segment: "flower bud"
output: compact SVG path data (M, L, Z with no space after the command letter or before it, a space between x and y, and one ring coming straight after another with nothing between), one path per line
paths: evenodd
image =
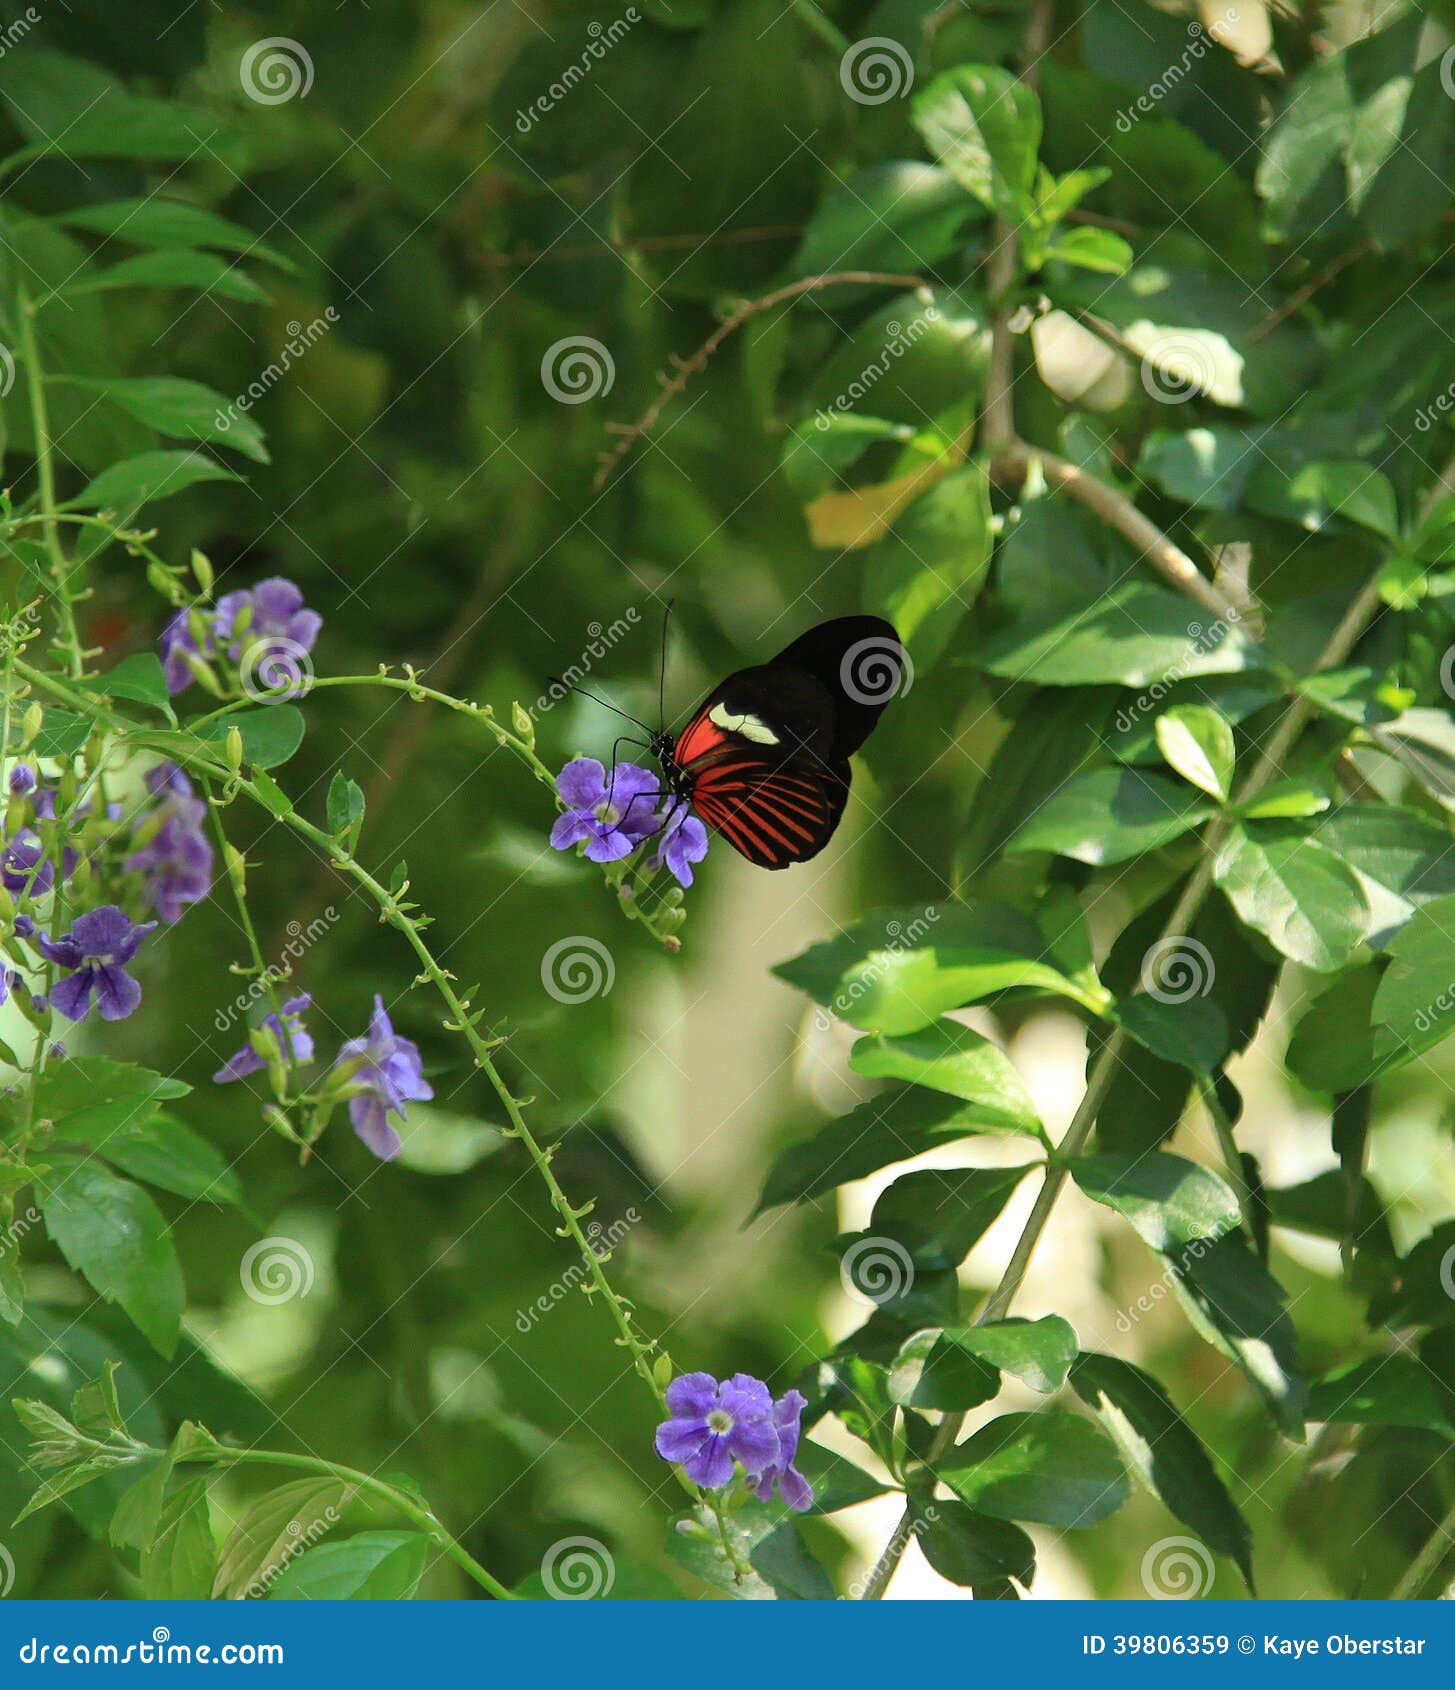
M517 701L512 704L512 720L515 731L529 748L533 748L535 743L535 729L533 720L528 710Z
M36 741L43 724L43 709L39 701L33 701L26 711L22 721L21 741L19 749L24 752Z
M209 559L200 549L193 548L190 557L190 566L193 574L205 594L210 591L214 582L214 572Z
M234 726L229 729L225 742L225 755L228 766L235 772L240 771L243 763L244 751L242 736L238 728Z

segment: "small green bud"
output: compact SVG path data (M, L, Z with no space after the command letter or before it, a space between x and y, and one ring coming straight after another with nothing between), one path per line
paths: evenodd
M515 731L529 748L533 748L535 743L535 730L534 723L529 711L517 701L512 704L512 720Z
M244 755L243 740L239 729L234 726L229 729L225 743L225 757L228 765L234 772L241 771Z
M22 720L22 729L20 747L21 752L29 749L38 737L43 724L43 709L39 701L33 701L27 709Z
M190 557L190 567L195 578L204 592L210 592L214 582L214 572L209 559L199 548L193 548Z

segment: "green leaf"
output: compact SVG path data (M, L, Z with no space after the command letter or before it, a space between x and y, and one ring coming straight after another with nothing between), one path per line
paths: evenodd
M997 1118L987 1119L979 1106L919 1088L909 1087L872 1099L824 1127L815 1137L790 1146L779 1155L768 1175L757 1206L760 1211L788 1201L804 1201L884 1167L981 1131L999 1132L1006 1130Z
M51 378L104 397L167 437L217 441L228 445L262 465L270 461L261 428L248 414L238 412L225 396L197 382L175 377L94 378L69 376Z
M1040 1135L1042 1128L1035 1106L1009 1059L989 1040L958 1023L941 1020L919 1031L894 1038L874 1034L859 1040L852 1049L850 1067L868 1077L909 1081L975 1105L986 1130L994 1129Z
M1008 843L1009 852L1048 851L1094 865L1117 863L1170 843L1214 814L1214 806L1189 794L1184 786L1134 767L1118 765L1071 777L1054 793Z
M907 1174L887 1185L875 1201L867 1231L871 1236L890 1238L905 1248L918 1268L955 1268L1000 1215L1013 1190L1035 1163L1005 1168L924 1169Z
M1446 711L1431 709L1410 709L1401 714L1396 721L1380 727L1374 737L1380 748L1395 757L1421 787L1445 809L1455 811L1455 723Z
M912 1498L910 1506L914 1537L933 1569L952 1583L965 1587L985 1584L1011 1577L1023 1586L1030 1587L1035 1575L1035 1547L1028 1535L1009 1522L980 1513L959 1502Z
M1118 1003L1113 1013L1118 1023L1144 1048L1159 1057L1198 1074L1210 1074L1220 1066L1229 1053L1230 1037L1226 1018L1217 1002L1204 995L1181 995L1183 990L1204 978L1209 991L1216 975L1210 956L1205 967L1196 950L1185 940L1159 955L1162 977L1177 995L1165 999L1141 992Z
M1310 1386L1307 1414L1314 1421L1423 1428L1447 1439L1455 1439L1455 1424L1450 1415L1447 1396L1427 1367L1410 1355L1396 1354L1365 1360L1330 1374Z
M234 726L242 735L245 762L261 769L275 768L288 761L297 750L304 736L305 722L303 714L290 703L281 702L241 711L209 723L198 724L192 731L195 738L209 745L223 744Z
M1214 870L1216 881L1243 922L1265 936L1282 954L1319 972L1331 972L1346 965L1372 926L1372 913L1359 880L1341 858L1320 844L1317 837L1288 823L1253 822L1236 826L1218 854Z
M1040 103L1028 85L1008 71L990 65L962 65L939 76L914 98L911 119L932 153L958 183L991 211L1016 224L1031 214L1041 127Z
M61 291L67 296L132 287L192 288L249 303L267 303L268 295L237 265L206 251L181 249L152 251L137 254L100 269L85 273Z
M1009 1318L981 1325L955 1327L917 1333L902 1347L890 1376L891 1393L896 1400L923 1407L962 1409L988 1399L998 1387L998 1372L1008 1372L1042 1395L1060 1390L1078 1350L1074 1331L1064 1319L1054 1315L1035 1320ZM983 1376L993 1380L991 1391L963 1402L939 1400L958 1393L959 1381L975 1381Z
M398 1127L402 1143L397 1163L419 1173L448 1176L463 1173L503 1147L507 1141L500 1127L427 1104L411 1104L407 1117Z
M285 1565L268 1593L272 1600L404 1600L412 1598L424 1573L431 1540L423 1533L414 1531L375 1531L359 1533L344 1541L311 1548Z
M140 1477L125 1492L113 1512L108 1534L111 1544L118 1549L132 1549L144 1555L149 1551L159 1528L164 1500L173 1469L172 1455L168 1452L145 1467ZM207 1585L210 1591L210 1568Z
M994 674L1054 686L1080 686L1103 683L1137 686L1200 675L1229 673L1256 666L1261 659L1258 650L1238 629L1225 622L1210 621L1207 613L1166 587L1128 581L1069 615L1059 614L1045 622L1014 626L988 639L974 652L973 664Z
M1004 904L966 903L876 912L843 933L776 967L772 971L860 1030L898 1036L929 1026L946 1012L1016 987L1064 995L1100 1013L1108 996L1095 981L1059 968L1044 937L1028 917Z
M1455 859L1450 832L1420 813L1386 804L1342 804L1314 829L1312 837L1342 860L1358 879L1372 913L1366 941L1374 950L1384 949L1419 907L1455 892Z
M759 1503L750 1502L726 1516L726 1528L738 1559L748 1563L752 1571L739 1582L720 1544L715 1519L703 1509L697 1517L703 1532L687 1535L670 1529L667 1541L668 1555L698 1578L737 1599L832 1599L835 1593L825 1571L808 1555L792 1522L780 1520L776 1513Z
M1065 1164L1079 1188L1090 1198L1125 1215L1142 1238L1155 1250L1169 1254L1194 1241L1213 1240L1237 1229L1242 1222L1238 1199L1220 1175L1200 1165L1168 1153L1154 1152L1141 1155L1094 1155L1068 1158Z
M998 1370L957 1341L958 1333L932 1328L915 1333L902 1345L888 1373L888 1387L891 1400L901 1405L960 1414L995 1397L1001 1388Z
M211 1593L216 1556L207 1495L209 1479L203 1476L188 1481L167 1497L161 1508L152 1542L141 1560L141 1595L150 1600L205 1600Z
M185 1082L161 1075L135 1064L97 1056L79 1056L46 1067L36 1085L35 1110L37 1118L51 1121L56 1141L75 1139L96 1143L118 1128L139 1125L157 1112L159 1104L186 1096L192 1088Z
M1249 1588L1253 1588L1250 1531L1200 1441L1153 1377L1129 1363L1103 1354L1080 1355L1071 1368L1071 1383L1083 1400L1094 1409L1113 1438L1129 1471L1176 1516L1216 1552L1228 1556L1237 1564Z
M146 504L172 496L202 481L240 481L241 478L201 452L184 450L158 450L139 454L110 466L91 481L77 498L68 502L65 508L79 510L113 510L126 518Z
M920 161L894 161L872 165L829 187L809 221L790 273L798 278L852 270L866 270L912 274L931 269L955 249L960 229L977 211L947 171Z
M68 1263L108 1302L117 1302L159 1352L169 1357L176 1349L185 1297L181 1272L169 1228L152 1199L136 1184L116 1177L94 1163L80 1162L36 1185L48 1231Z
M936 1473L972 1508L1001 1519L1033 1521L1061 1528L1088 1527L1121 1507L1130 1489L1113 1443L1086 1418L1055 1409L1000 1416L943 1455L935 1464Z
M121 238L130 244L165 249L188 247L211 247L240 253L286 270L296 268L284 256L264 243L251 231L191 202L160 195L107 201L57 214L54 220L66 226Z
M1391 962L1373 995L1372 1012L1374 1027L1373 1054L1376 1060L1392 1057L1402 1060L1438 1045L1455 1026L1455 968L1455 893L1423 905L1387 946Z
M224 1546L210 1592L214 1598L231 1599L264 1595L298 1553L299 1544L315 1544L338 1520L352 1492L342 1481L326 1475L306 1477L274 1488L249 1504L240 1514Z
M1057 261L1104 274L1120 275L1130 268L1135 259L1135 250L1123 237L1106 229L1081 226L1063 232L1045 249L1045 260Z
M1169 765L1186 780L1221 803L1230 796L1236 751L1231 726L1219 712L1209 706L1183 705L1167 711L1157 718L1155 729L1157 743Z
M168 1114L158 1114L142 1122L123 1124L92 1141L100 1155L133 1177L189 1199L241 1207L243 1198L240 1178L223 1157L206 1139Z
M160 661L154 653L144 652L125 657L110 670L99 676L73 683L83 690L114 698L134 700L171 714L171 705Z
M339 770L333 775L328 791L326 809L327 822L330 833L344 841L350 849L356 844L365 814L365 802L364 793L357 783Z

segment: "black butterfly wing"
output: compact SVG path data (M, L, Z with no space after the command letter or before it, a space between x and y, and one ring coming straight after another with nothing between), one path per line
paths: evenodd
M823 624L800 637L769 663L730 675L701 705L676 742L672 759L690 779L693 806L700 816L758 867L783 868L818 855L834 833L846 805L850 780L849 755L863 743L903 673L904 651L892 626L875 617L850 617ZM881 661L893 669L893 684L887 687L874 666ZM865 665L884 696L877 696L864 679Z

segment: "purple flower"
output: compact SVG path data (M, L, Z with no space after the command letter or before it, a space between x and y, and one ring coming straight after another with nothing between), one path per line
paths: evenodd
M809 1483L793 1464L801 1436L801 1417L807 1401L796 1389L791 1389L773 1404L772 1417L779 1439L779 1452L775 1463L764 1470L754 1488L759 1501L771 1501L775 1481L781 1498L792 1510L803 1512L812 1506L813 1492Z
M141 826L146 842L124 860L124 868L146 874L146 894L162 920L170 924L180 920L185 906L205 898L210 890L213 850L203 831L208 806L193 796L189 780L173 763L155 766L146 777L148 788L160 801Z
M12 894L37 894L46 892L54 882L54 871L39 835L32 829L23 827L8 839L0 837L0 882Z
M387 1117L391 1110L405 1120L407 1101L432 1099L433 1087L423 1078L421 1057L416 1044L395 1034L381 997L376 994L374 1011L367 1036L344 1043L336 1064L360 1063L349 1076L354 1093L349 1100L350 1119L357 1135L376 1156L388 1161L398 1154L402 1142Z
M742 1372L719 1384L710 1374L698 1372L677 1377L665 1392L670 1418L657 1428L654 1447L664 1460L681 1464L688 1477L706 1489L721 1489L733 1479L735 1458L754 1481L779 1461L782 1440L773 1420L773 1400L766 1384Z
M323 624L320 613L304 608L304 595L296 584L282 577L273 577L258 583L254 588L227 593L218 601L212 625L213 639L235 660L241 658L244 648L260 638L286 641L306 652L312 649ZM240 633L237 628L245 610L252 612Z
M17 763L12 770L8 781L10 794L24 796L34 791L38 783L37 775L33 767L24 763Z
M694 880L691 864L702 861L708 851L708 834L702 822L691 814L684 801L678 801L660 820L663 831L656 848L646 866L654 872L665 864L682 888L690 887Z
M281 1007L281 1022L278 1014L269 1013L260 1024L272 1032L286 1058L290 1052L294 1060L300 1064L312 1061L314 1054L313 1039L302 1026L298 1017L311 1006L311 997L306 993L284 1001ZM263 1070L267 1065L250 1043L236 1052L213 1076L215 1083L226 1083Z
M557 792L568 807L555 821L549 840L556 850L568 850L585 840L585 856L593 862L606 863L623 859L658 828L659 823L646 799L660 794L660 780L651 772L630 764L617 764L608 788L606 770L597 759L576 758L567 764L556 779Z
M192 630L192 613L186 609L177 611L166 624L160 637L159 648L167 691L173 696L188 689L195 677L187 655L199 657L205 655L199 647ZM207 644L211 647L210 635Z
M127 1018L139 1005L142 994L140 985L126 972L125 965L131 961L145 937L156 928L156 921L135 925L115 904L97 908L75 919L70 934L53 939L41 933L36 942L43 956L70 972L56 983L50 994L51 1005L68 1019L79 1022L88 1016L93 995L103 1019L111 1021Z

